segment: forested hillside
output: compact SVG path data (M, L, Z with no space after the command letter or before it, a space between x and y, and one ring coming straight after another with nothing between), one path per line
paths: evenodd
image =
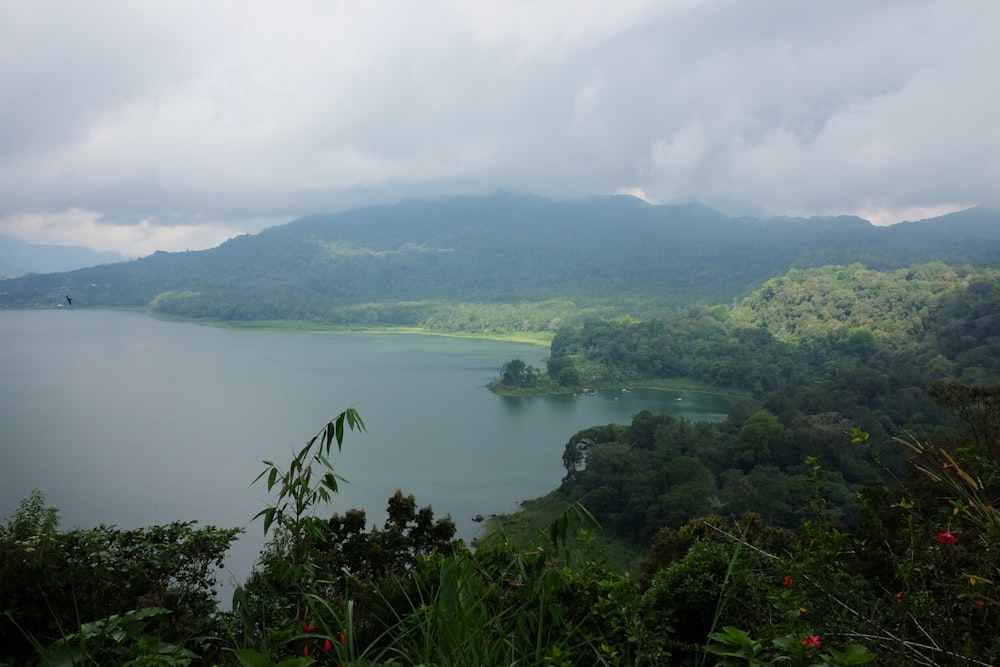
M735 219L699 205L656 206L625 196L558 202L527 195L499 194L491 196L418 201L303 218L252 236L241 236L205 252L157 253L144 259L58 274L36 275L0 282L0 307L55 307L69 293L79 307L132 307L181 318L247 323L289 320L332 326L421 326L432 330L477 332L550 331L588 317L652 317L694 304L728 304L790 268L859 262L872 269L895 269L933 260L972 267L1000 263L1000 215L986 208L892 228L877 228L858 218Z
M795 528L804 521L808 495L821 483L830 517L852 526L858 519L853 498L866 482L905 476L905 451L890 439L904 433L934 434L954 422L928 391L936 383L990 384L1000 381L1000 271L953 268L938 262L883 273L857 265L793 270L753 291L736 307L698 307L672 317L642 321L633 319L589 320L579 327L563 327L553 339L546 376L527 376L545 390L632 386L659 380L681 378L744 397L724 423L691 423L665 415L638 414L630 426L596 426L576 434L566 445L564 459L567 472L560 491L565 499L580 499L608 529L638 545L648 544L660 526L678 527L696 516L714 512L730 516L753 510L775 525ZM863 447L851 441L856 429L870 434ZM810 458L818 462L815 471L806 463Z
M589 386L661 377L688 377L717 387L750 391L757 395L833 381L837 385L825 388L826 403L840 403L845 395L872 398L892 376L895 385L924 387L932 380L950 378L965 382L982 382L1000 374L1000 293L997 269L972 270L933 263L887 272L871 270L859 264L790 271L783 277L770 279L733 308L698 306L676 316L640 321L633 319L589 320L579 327L562 327L553 340L548 372L558 384Z

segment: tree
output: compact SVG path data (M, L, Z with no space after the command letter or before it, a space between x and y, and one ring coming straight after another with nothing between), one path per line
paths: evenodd
M538 371L532 366L525 364L524 360L516 359L507 362L501 367L500 374L501 383L506 386L511 387L529 387L534 385L537 379Z
M760 410L749 417L741 429L734 444L733 457L733 463L747 472L758 464L768 464L772 462L774 452L783 444L784 436L784 427L776 416L767 410Z
M582 377L578 368L572 365L562 368L558 374L557 381L559 385L567 387L575 387L580 385Z
M596 426L576 432L566 444L563 456L563 463L567 473L563 483L573 481L585 464L587 454L591 447L597 444L609 442L620 442L627 430L623 425L609 424L604 426Z
M1000 385L965 385L943 382L933 384L930 393L937 403L962 419L971 438L977 446L982 447L993 459L1000 459Z
M373 528L366 532L366 516L364 510L350 509L345 515L335 514L324 528L325 540L313 545L313 558L320 567L322 580L336 584L345 575L364 580L377 581L388 575L403 575L415 566L419 557L439 553L452 553L456 527L450 516L435 521L432 508L428 506L418 509L413 494L404 495L400 489L389 499L387 507L388 517L382 529Z

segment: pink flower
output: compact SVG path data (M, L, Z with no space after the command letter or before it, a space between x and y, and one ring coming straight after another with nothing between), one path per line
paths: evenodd
M804 640L802 641L802 645L808 647L820 647L821 644L819 635L813 635L811 636L806 636Z
M980 599L976 599L973 603L975 607L980 608L981 608L985 605L984 601Z
M903 592L901 591L894 595L894 598L897 600L901 600L903 596Z
M948 545L953 544L957 541L956 537L948 531L937 534L939 543Z
M788 575L785 575L783 579L783 587L787 589L791 589L793 582L792 577Z

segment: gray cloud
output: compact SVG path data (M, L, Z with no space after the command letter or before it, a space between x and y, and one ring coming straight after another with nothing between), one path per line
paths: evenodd
M100 231L126 225L147 235L186 224L199 232L174 231L170 243L214 243L218 229L255 231L264 221L410 196L515 189L562 197L629 190L661 202L700 201L731 213L795 213L935 210L996 201L995 184L1000 178L1000 135L994 129L1000 67L991 44L1000 6L988 0L865 2L586 2L398 2L340 3L190 2L134 3L108 0L88 3L0 2L0 229L39 241L46 234L72 232L70 210L90 212L92 245L109 244ZM119 246L136 240L118 233ZM66 224L41 224L49 216Z

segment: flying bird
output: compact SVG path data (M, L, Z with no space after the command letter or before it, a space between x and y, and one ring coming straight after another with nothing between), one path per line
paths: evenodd
M72 305L72 298L67 295L65 297L69 305Z

